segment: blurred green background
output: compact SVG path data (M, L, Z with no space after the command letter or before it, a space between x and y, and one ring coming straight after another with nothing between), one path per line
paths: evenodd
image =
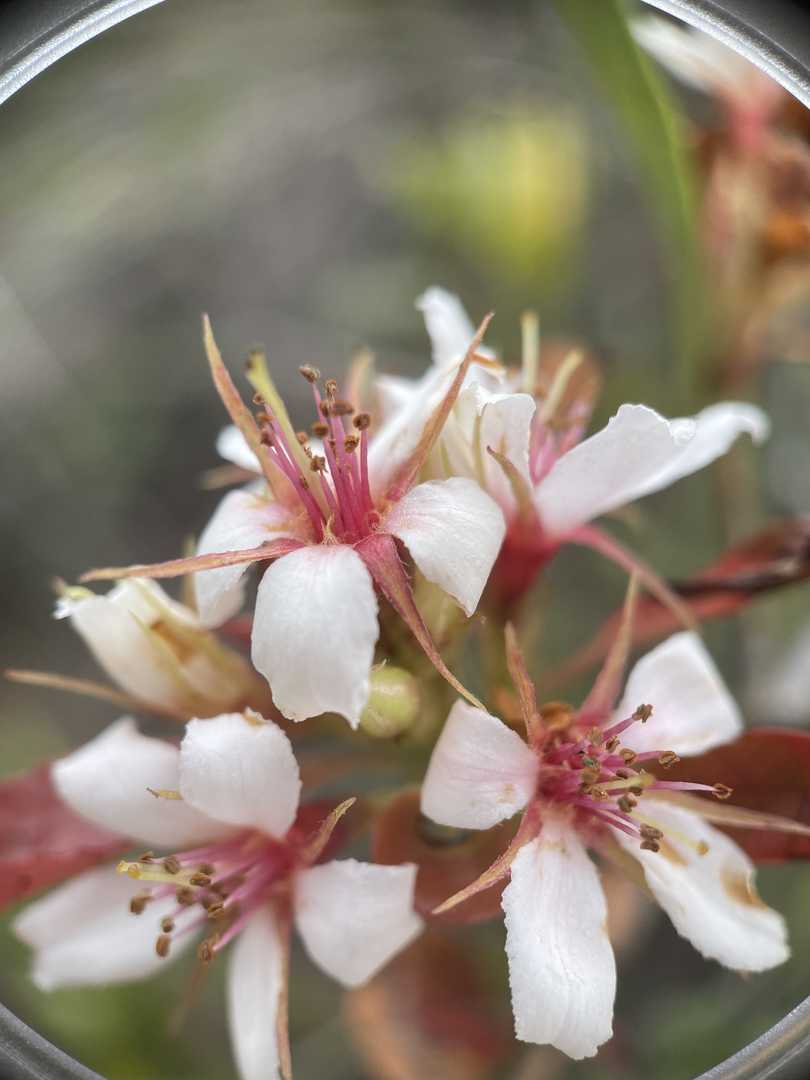
M696 262L689 172L669 82L651 75L620 34L576 32L581 2L411 3L172 0L101 36L45 72L3 106L0 250L0 450L5 471L0 550L4 581L3 664L95 676L92 664L66 625L52 621L51 577L73 580L88 566L170 558L204 525L219 496L200 489L200 475L217 462L212 443L225 418L209 383L200 343L200 312L210 312L224 354L236 372L249 346L262 341L293 413L305 407L296 368L306 362L339 375L356 345L370 344L382 370L415 374L429 361L429 347L413 298L433 282L460 293L474 320L494 307L490 343L517 360L520 311L538 308L545 338L583 339L601 360L606 377L597 424L623 400L641 400L672 416L710 401L714 391L704 366L713 295ZM596 1061L578 1065L516 1045L493 1076L682 1079L710 1066L763 1031L808 992L810 873L790 865L762 873L762 892L789 917L795 959L774 973L745 981L699 959L662 920L645 921L622 949L615 1040ZM2 929L1 998L30 1023L112 1080L206 1080L232 1075L217 971L175 1038L167 1024L189 974L181 966L142 986L42 995L26 983L26 952ZM810 511L809 368L782 361L778 351L748 388L773 413L774 437L761 453L741 444L733 453L746 480L744 503L730 515L717 468L646 500L621 525L622 535L669 577L685 576L772 515ZM769 679L809 614L806 594L799 588L767 599L741 619L707 627L707 641L753 724L774 719ZM104 704L2 684L2 771L9 774L80 743L114 717ZM584 642L622 594L622 576L596 557L568 551L557 560L539 593L548 602L535 667L539 670ZM336 990L298 952L293 959L292 1022L296 1074L301 1077L374 1077L347 1035ZM481 947L494 1012L507 1004L501 924L466 933L469 950ZM801 693L788 721L810 721Z

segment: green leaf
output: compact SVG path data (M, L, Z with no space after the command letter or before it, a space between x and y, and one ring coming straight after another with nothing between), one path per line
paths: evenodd
M686 409L697 388L707 326L702 258L696 230L697 218L696 185L681 128L679 115L663 82L630 33L625 5L619 0L553 0L558 13L579 44L597 82L617 116L637 154L646 193L655 214L671 283L670 323L678 362L672 369L674 377L672 388Z

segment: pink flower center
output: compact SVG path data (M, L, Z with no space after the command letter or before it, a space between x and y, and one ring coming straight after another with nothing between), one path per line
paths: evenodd
M119 870L136 879L155 882L155 886L134 896L130 902L130 911L141 915L151 902L173 896L177 906L162 918L155 947L159 956L168 956L172 941L192 932L206 931L198 950L199 959L207 963L240 932L258 908L287 883L298 862L298 847L288 841L279 841L255 831L247 831L221 842L159 858L146 851L136 862L119 864Z
M542 801L573 806L592 822L609 825L640 840L643 849L658 851L663 834L654 824L647 822L639 804L645 793L664 790L708 792L723 800L733 792L726 786L662 780L655 774L644 769L644 764L653 761L666 769L680 760L675 753L666 749L637 752L621 745L620 735L636 724L645 723L652 714L652 705L641 705L627 718L604 727L599 725L589 726L567 706L561 703L552 703L542 709L547 739L541 750L541 764L538 780L538 796Z
M319 418L311 427L311 434L322 440L323 454L314 453L309 444L309 434L300 431L296 437L308 463L308 472L302 465L300 452L296 454L278 420L259 397L255 401L266 408L258 417L264 443L272 460L290 482L312 524L317 540L330 539L353 544L368 535L380 521L371 496L368 473L368 429L371 421L367 413L357 412L349 402L339 398L336 380L326 379L323 394L319 387L320 375L315 369L303 367L300 372L311 385Z

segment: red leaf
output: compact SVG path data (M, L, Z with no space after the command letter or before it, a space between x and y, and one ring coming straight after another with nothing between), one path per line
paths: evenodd
M50 766L46 764L20 776L0 782L0 907L61 881L93 865L124 851L129 845L126 839L91 824L78 816L62 802L51 783Z
M680 597L696 622L729 616L747 606L751 601L776 589L803 581L810 577L810 517L781 519L742 543L731 547L717 560L685 581L671 583L672 591ZM602 626L590 643L554 672L544 677L548 685L558 688L598 663L607 652L619 627L621 611L613 614ZM660 639L681 627L674 614L653 597L646 594L639 602L634 623L633 643L639 645Z
M779 728L756 728L747 732L734 742L693 758L686 758L662 774L662 778L712 784L723 783L734 789L730 802L720 806L740 806L810 825L810 732ZM723 828L758 862L773 862L810 857L810 837L762 829Z
M419 913L441 923L470 924L488 920L501 915L500 898L509 876L440 916L432 916L433 909L480 877L509 845L516 828L516 822L505 823L485 832L466 833L461 830L442 830L420 816L418 790L408 790L397 796L377 819L373 841L373 858L375 862L393 866L407 861L416 863L419 868L416 883L415 906Z

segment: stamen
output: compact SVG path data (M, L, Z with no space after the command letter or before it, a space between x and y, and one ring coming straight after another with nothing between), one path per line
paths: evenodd
M321 374L319 370L308 365L304 365L298 368L300 374L311 384L317 383L320 380Z
M158 936L155 945L155 951L159 957L164 958L168 956L171 944L171 938L166 934L162 934Z

